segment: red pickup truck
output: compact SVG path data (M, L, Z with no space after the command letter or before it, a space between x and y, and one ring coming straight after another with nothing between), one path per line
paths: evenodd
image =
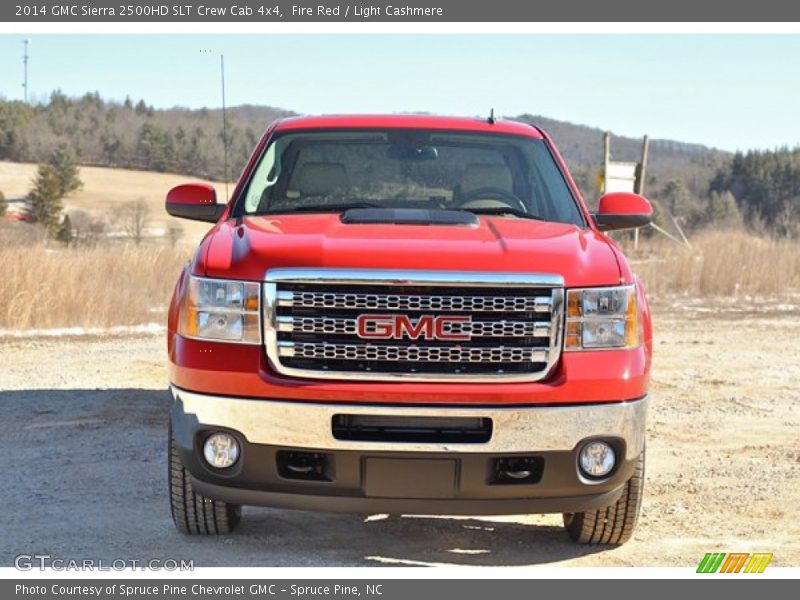
M645 454L645 425L652 346L651 319L643 288L619 249L603 231L642 226L653 214L646 199L628 192L603 195L597 213L590 214L551 139L538 127L512 121L396 115L286 118L271 125L255 149L227 204L218 204L213 186L184 184L169 191L165 207L172 216L215 222L179 279L169 310L168 349L172 404L169 437L169 482L172 517L180 532L224 535L239 524L242 505L366 513L483 515L562 512L567 535L581 543L620 544L632 537L641 505Z

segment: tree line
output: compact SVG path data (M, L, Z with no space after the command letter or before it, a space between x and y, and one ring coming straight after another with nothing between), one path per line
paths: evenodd
M128 98L121 102L103 100L96 91L74 99L56 90L45 103L31 105L16 101L0 101L0 160L42 163L47 161L54 148L62 146L70 147L81 164L164 172L184 173L204 178L220 180L224 178L224 152L227 145L231 178L236 177L268 123L277 118L292 113L267 107L238 107L230 109L224 147L221 110L207 109L192 110L177 108L158 111L141 100L135 102Z
M712 194L728 193L735 198L746 220L750 225L764 228L780 236L800 237L800 147L791 150L787 148L770 151L757 151L745 153L738 153L718 171L711 183L710 189Z

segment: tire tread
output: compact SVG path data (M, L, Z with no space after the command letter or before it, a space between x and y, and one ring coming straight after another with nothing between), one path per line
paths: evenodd
M573 541L583 544L621 545L630 540L635 530L641 508L643 493L645 470L645 452L643 451L638 460L633 474L626 483L621 496L614 504L605 508L596 510L564 515L564 526L569 536Z
M170 427L169 436L169 444L168 477L170 508L173 521L177 530L182 533L190 535L223 535L231 533L239 523L241 516L241 506L235 505L205 497L195 492L192 487L191 476L181 462L177 450L177 446Z

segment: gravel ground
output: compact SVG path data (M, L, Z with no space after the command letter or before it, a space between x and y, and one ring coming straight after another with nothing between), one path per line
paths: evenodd
M774 551L773 566L800 566L800 388L799 316L796 312L760 313L702 311L692 304L657 308L652 410L649 419L647 481L642 517L633 540L621 548L585 548L567 542L557 515L486 518L372 517L246 508L242 528L234 535L212 539L182 537L172 528L166 496L165 432L168 404L162 335L72 338L0 339L0 453L4 478L0 491L0 566L12 566L15 554L45 553L60 558L193 559L196 566L276 566L457 565L694 566L707 551Z

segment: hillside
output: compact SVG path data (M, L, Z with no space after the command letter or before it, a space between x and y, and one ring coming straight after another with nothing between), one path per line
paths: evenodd
M72 146L82 164L184 174L204 178L223 179L222 115L219 109L192 110L183 108L155 109L142 101L134 102L128 99L122 103L104 100L96 92L73 99L55 91L47 104L30 106L17 102L0 102L0 159L18 162L44 162L54 146L63 143ZM647 192L657 200L662 188L670 179L680 179L694 199L705 198L712 178L721 164L730 156L726 153L699 145L667 140L652 140ZM595 184L597 171L602 163L602 129L526 114L510 117L542 125L554 138L588 201L592 203L596 196ZM231 179L238 175L253 147L267 125L276 118L294 114L289 110L267 106L246 105L228 108L228 148ZM622 160L637 160L642 141L616 136L611 147L615 157Z
M221 109L190 110L178 108L157 110L140 100L135 103L128 98L123 102L105 101L96 93L73 99L55 91L47 104L27 105L17 101L11 102L0 101L0 160L41 163L47 160L54 147L64 144L72 147L82 165L117 167L150 171L179 173L204 178L224 179L223 140ZM291 112L269 107L240 106L228 110L227 142L231 177L236 177L268 123Z
M707 195L710 182L717 170L731 157L730 153L701 145L669 140L651 139L650 144L646 193L657 200L663 187L669 180L681 179L691 194L697 198L703 198ZM594 199L597 170L601 167L603 158L603 129L559 121L545 117L525 114L513 118L521 121L533 123L543 128L552 136L588 201ZM641 156L642 140L616 136L612 134L611 154L615 160L638 162Z

